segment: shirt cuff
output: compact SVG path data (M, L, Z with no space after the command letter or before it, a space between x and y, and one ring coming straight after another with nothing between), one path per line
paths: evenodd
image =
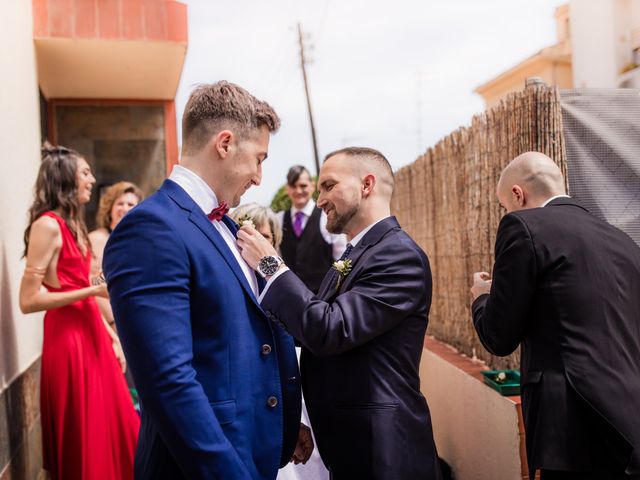
M289 271L289 268L285 266L284 268L281 268L272 276L270 278L267 282L264 288L260 294L258 298L258 303L262 304L261 303L272 283L282 274L287 271Z

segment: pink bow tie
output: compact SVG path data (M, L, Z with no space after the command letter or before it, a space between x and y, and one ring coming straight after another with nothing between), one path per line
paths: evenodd
M210 220L213 221L220 221L223 217L225 215L229 212L229 208L225 201L221 202L219 206L215 208L207 215Z

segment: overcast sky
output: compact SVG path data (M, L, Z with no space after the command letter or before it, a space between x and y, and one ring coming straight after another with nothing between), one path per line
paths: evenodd
M473 115L484 109L481 97L473 92L475 88L515 64L556 41L553 11L567 0L401 0L389 1L367 0L236 0L229 2L206 0L188 0L189 46L176 101L179 119L193 85L225 79L237 83L273 106L283 121L281 129L271 140L269 157L264 165L262 185L250 189L241 201L268 204L278 187L283 184L288 168L294 164L304 164L314 173L313 151L300 66L296 24L298 20L309 36L306 40L312 62L307 67L320 156L338 148L351 145L372 147L381 150L396 169L414 161L421 152L458 127L469 124Z

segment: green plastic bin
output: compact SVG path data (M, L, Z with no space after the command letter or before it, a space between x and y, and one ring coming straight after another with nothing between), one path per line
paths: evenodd
M484 378L484 382L489 386L500 393L501 395L505 396L520 395L520 372L517 370L488 370L481 372ZM497 377L500 372L504 372L506 375L506 379L502 382L497 381Z

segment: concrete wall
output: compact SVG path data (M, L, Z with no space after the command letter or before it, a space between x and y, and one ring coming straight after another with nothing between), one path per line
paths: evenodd
M36 176L40 161L40 138L39 101L32 32L31 1L12 2L3 2L5 11L0 16L0 58L5 67L0 78L0 144L1 148L0 206L0 391L31 365L41 353L42 339L42 314L23 315L18 308L18 291L24 263L21 259L23 250L23 234L27 218L27 210L31 203Z
M470 374L468 367L472 362L442 343L427 340L427 347L423 351L420 374L422 391L427 399L431 412L436 444L439 455L451 466L455 480L520 480L528 477L522 451L524 432L519 422L518 403L511 397L503 397L480 381L477 375ZM476 364L470 367L477 372L482 368ZM443 354L442 349L450 349L449 353ZM434 348L434 343L438 343L438 349Z
M632 38L632 48L640 48L640 2L634 0L631 4L631 16Z
M31 1L2 1L3 13L0 17L0 59L4 67L0 82L0 144L1 148L0 169L0 480L37 479L41 473L41 444L38 399L38 390L40 366L39 361L42 345L42 314L23 315L18 308L18 293L24 262L21 258L23 250L23 235L40 158L39 100L32 33Z

